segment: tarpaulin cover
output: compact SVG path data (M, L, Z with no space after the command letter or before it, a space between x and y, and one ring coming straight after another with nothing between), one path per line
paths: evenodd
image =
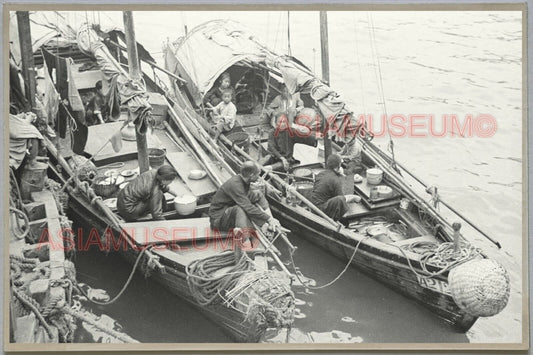
M187 86L197 106L199 106L203 97L214 84L218 77L231 66L241 61L251 64L265 66L282 77L285 84L292 94L299 92L310 95L316 103L324 119L328 120L343 134L348 127L357 127L350 110L340 98L338 94L318 78L306 67L294 58L275 54L257 41L256 37L243 26L237 22L229 20L215 20L203 24L195 28L184 38L173 47L169 44L164 48L165 56L165 64L167 69L187 79Z
M96 58L98 65L104 76L110 85L110 105L112 115L118 113L115 108L118 97L121 105L127 105L130 113L130 118L136 125L139 132L146 132L148 125L147 119L150 115L152 108L148 101L145 85L143 81L134 81L129 77L127 73L109 52L107 48L101 41L95 31L86 24L79 29L77 37L78 47L85 53Z
M229 67L242 60L248 60L252 62L263 62L268 54L263 46L257 42L253 34L237 22L229 20L214 20L200 25L189 32L186 38L173 49L167 47L166 49L171 51L175 59L167 58L167 69L175 73L186 71L184 76L192 80L193 88L189 88L192 94L199 93L194 98L196 105L200 103L202 98L213 85L218 77ZM175 66L179 63L181 71Z

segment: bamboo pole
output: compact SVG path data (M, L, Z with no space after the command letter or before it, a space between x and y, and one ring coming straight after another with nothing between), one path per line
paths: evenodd
M133 15L131 11L123 11L123 17L126 39L127 44L128 60L129 74L131 79L136 82L140 82L142 78L138 56L134 25ZM136 129L136 140L138 152L138 158L140 173L143 173L149 170L149 163L147 143L147 138L145 133L140 133L138 129Z
M29 111L34 108L36 104L35 99L36 90L35 67L33 55L30 26L29 11L17 11L16 13L18 26L18 30L22 63L22 69L24 80L25 92L26 98L30 107L25 108Z
M170 113L181 132L187 140L193 147L198 157L199 162L206 170L213 179L217 187L220 187L223 183L213 166L209 158L201 147L199 147L196 139L201 142L205 139L202 135L193 136L185 124L180 119L168 101L167 102ZM254 226L257 231L257 236L260 242L265 248L265 249L272 257L284 272L286 272L288 276L292 278L292 275L281 261L277 255L275 246L267 242L258 226L254 222ZM168 123L164 126L169 129ZM204 142L206 146L209 144Z
M495 244L499 248L501 248L501 244L496 240L492 238L486 233L483 231L471 221L466 217L460 213L453 207L447 203L439 197L439 201L451 211L466 222L473 228L481 234L487 239L491 242ZM427 189L428 185L421 179L414 174L400 163L396 161L396 164L404 170L408 174L425 188ZM384 160L391 161L393 160L383 152L377 151L378 154L382 156ZM377 150L374 145L370 143L371 148Z
M325 11L320 11L320 27L321 49L322 79L328 86L330 82L329 63L329 48L328 35L327 12ZM329 137L329 117L322 117L324 124L324 154L325 162L327 162L328 157L331 155L332 151L331 141Z
M322 79L325 83L329 85L330 80L329 73L329 44L328 39L327 16L327 11L320 11L320 26L321 48L322 72Z

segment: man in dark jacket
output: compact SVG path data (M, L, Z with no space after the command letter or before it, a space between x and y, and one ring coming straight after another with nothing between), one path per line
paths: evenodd
M169 185L178 175L176 171L172 166L164 165L157 169L153 169L143 173L124 187L119 193L117 197L117 208L120 215L128 222L136 220L151 213L153 220L164 220L163 213L164 193L168 192L175 196L177 194L169 189Z
M343 189L344 181L344 175L340 172L341 160L340 156L336 154L331 154L328 158L326 164L327 169L318 174L315 181L312 193L312 202L331 218L336 221L340 219L345 214L348 209L348 203L358 201L360 196L354 195L344 195Z
M259 168L253 161L246 161L241 167L240 174L233 176L220 187L213 197L209 211L210 222L212 228L222 231L230 231L235 228L243 229L246 228L253 228L254 224L261 227L262 231L272 230L279 226L279 222L272 216L264 195L257 204L249 200L254 194L250 189L250 184L258 180L260 172Z

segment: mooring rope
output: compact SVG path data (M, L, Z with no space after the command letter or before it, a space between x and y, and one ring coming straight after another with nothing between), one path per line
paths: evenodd
M117 301L120 297L125 291L129 285L138 266L141 259L144 254L152 245L146 245L141 251L137 257L135 262L129 275L125 283L121 289L115 297L109 301L104 302L98 301L91 299L85 291L79 285L75 279L75 285L80 292L91 302L95 304L104 306L109 305Z
M340 279L344 274L347 270L354 259L357 252L362 241L363 241L371 237L367 237L360 239L355 248L348 262L345 266L343 270L332 280L324 285L318 286L311 286L304 282L300 277L296 268L293 256L294 250L289 253L291 261L291 265L294 271L294 274L300 283L304 286L310 289L322 289L330 286ZM309 278L302 274L302 276L308 279Z

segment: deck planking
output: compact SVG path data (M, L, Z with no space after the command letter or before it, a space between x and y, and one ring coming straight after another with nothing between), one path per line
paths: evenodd
M85 149L86 153L92 155L99 154L94 157L94 163L98 166L98 162L111 159L110 160L119 161L121 157L124 157L129 155L134 156L138 153L136 141L130 141L122 139L122 147L119 152L115 152L111 144L109 143L98 153L98 152L115 133L120 130L124 122L120 121L102 124L89 126L87 144ZM156 134L147 133L147 142L148 148L159 148L164 147L161 141Z
M217 188L208 176L204 177L203 179L197 180L189 179L189 174L191 170L204 170L198 162L187 152L173 152L167 155L167 159L176 170L185 183L196 197L201 197L216 192Z

